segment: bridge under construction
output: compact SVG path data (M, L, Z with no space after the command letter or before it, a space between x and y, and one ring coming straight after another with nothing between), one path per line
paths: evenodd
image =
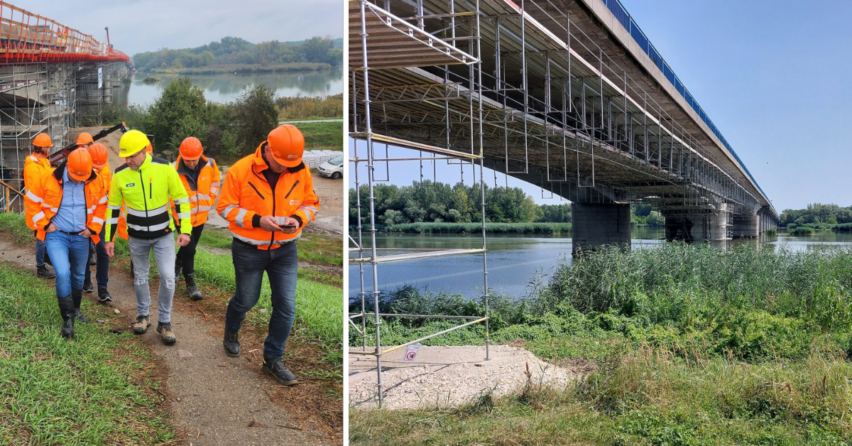
M8 192L23 190L22 173L25 157L31 151L33 138L40 133L50 134L55 151L71 143L69 129L80 126L102 125L102 112L108 105L121 103L122 89L129 87L122 82L131 69L130 58L107 43L100 42L88 35L53 20L0 1L0 179L4 193L0 194L0 209L7 212L21 210L20 195Z
M355 263L372 266L374 313L367 313L362 285L360 313L350 313L352 325L366 340L367 318L375 319L375 351L368 351L365 340L361 354L376 355L379 375L378 397L381 402L381 354L419 341L382 349L379 329L383 317L453 317L429 315L380 315L377 266L384 262L443 255L481 254L483 258L483 285L484 316L456 327L485 322L487 358L488 286L484 227L482 249L380 256L375 246L374 186L376 166L387 166L388 175L393 175L393 158L377 156L377 147L390 146L411 149L418 154L400 160L419 160L421 165L442 162L467 163L479 168L484 202L484 167L538 185L546 192L572 201L572 244L575 252L607 245L630 246L630 203L649 203L665 216L667 239L724 243L732 238L755 237L777 225L778 215L767 196L717 126L618 0L353 0L349 2L349 58L351 85L350 137L355 141L353 163L366 165L369 199L363 203L358 193L358 232L350 242L359 251ZM360 215L370 215L370 239L363 237Z

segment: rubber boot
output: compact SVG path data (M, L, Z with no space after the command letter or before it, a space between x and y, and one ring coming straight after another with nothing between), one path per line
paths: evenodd
M194 280L194 273L185 275L186 284L186 288L190 298L195 301L201 300L203 299L203 295L198 288Z
M74 336L74 320L76 311L75 310L72 296L58 297L58 303L64 323L61 330L61 337L70 338Z
M80 307L82 299L82 290L72 290L72 297L74 304L75 312L75 316L77 320L84 323L88 323L89 319L80 312Z

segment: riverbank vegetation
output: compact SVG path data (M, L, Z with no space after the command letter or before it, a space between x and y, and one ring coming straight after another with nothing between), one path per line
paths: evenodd
M164 49L156 51L139 53L132 57L136 69L141 72L155 72L189 74L210 74L234 72L268 72L322 70L342 65L342 39L316 37L300 42L287 42L271 41L255 44L238 37L225 37L218 41L194 48L178 49Z
M223 104L207 101L200 88L192 84L188 77L183 77L170 82L156 102L150 106L110 107L105 110L102 116L105 125L113 125L124 122L131 128L154 135L154 150L157 155L174 160L181 142L188 136L194 136L200 139L205 149L205 154L214 158L222 165L227 165L254 151L272 129L278 125L280 110L276 105L273 91L261 84L248 89L234 102ZM342 122L327 123L298 123L294 125L300 129L305 137L307 150L343 150Z
M552 363L585 371L580 378L564 389L549 389L532 382L512 396L492 398L486 388L481 397L460 408L381 412L383 416L357 409L350 411L350 441L354 444L462 444L470 442L485 444L706 444L841 445L852 441L852 386L848 381L852 368L847 358L852 351L852 250L778 251L745 245L727 252L675 243L647 250L604 249L556 269L552 276L532 278L529 299L518 301L492 295L491 340L521 346ZM407 289L389 290L380 312L482 315L484 304L461 297ZM454 325L449 321L390 319L382 325L382 340L391 346ZM428 345L483 344L483 326L475 326L422 342ZM361 345L354 331L350 333L349 345Z
M282 120L304 120L324 118L342 118L343 114L343 94L322 97L280 97L275 99L275 104L278 109L278 117Z

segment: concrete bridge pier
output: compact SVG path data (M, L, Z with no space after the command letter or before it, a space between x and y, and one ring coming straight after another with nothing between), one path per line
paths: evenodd
M717 205L715 210L685 214L666 215L666 240L670 242L676 240L684 241L688 243L699 242L710 242L716 244L723 244L729 240L728 231L728 221L729 213L725 202Z
M733 219L733 238L753 238L758 237L761 232L760 227L760 219L757 211L749 211L743 214L734 214Z
M607 245L616 245L628 249L631 245L630 204L594 204L572 203L571 209L572 213L572 249L575 257L583 251L594 250L599 247Z

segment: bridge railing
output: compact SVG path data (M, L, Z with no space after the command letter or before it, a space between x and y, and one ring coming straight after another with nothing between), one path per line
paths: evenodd
M602 0L615 17L628 32L640 48L650 57L653 62L662 72L688 104L717 137L728 150L762 193L766 196L755 179L716 126L662 57L623 5L617 0Z
M93 61L130 61L126 54L111 48L106 44L98 41L91 36L47 18L30 12L0 0L0 62L54 62Z

